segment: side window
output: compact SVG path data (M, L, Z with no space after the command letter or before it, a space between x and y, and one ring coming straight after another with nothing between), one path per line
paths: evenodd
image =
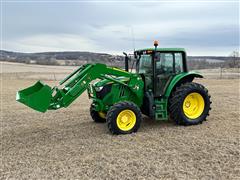
M150 74L152 73L152 60L150 55L142 55L140 59L139 72L139 73Z
M157 73L158 74L169 73L173 73L173 54L171 53L160 53L160 61L157 61L156 69Z
M183 54L181 53L176 53L174 54L175 56L175 72L178 73L183 72Z

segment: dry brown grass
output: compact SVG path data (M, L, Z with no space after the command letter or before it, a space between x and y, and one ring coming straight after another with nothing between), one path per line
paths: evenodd
M2 109L1 130L1 154L2 164L1 179L9 178L18 179L76 178L81 179L164 179L236 179L240 177L239 164L239 133L240 125L239 121L240 114L239 79L230 79L221 80L209 79L197 80L209 89L213 101L211 114L207 121L200 125L196 126L185 127L176 125L172 122L156 122L145 117L141 127L137 133L129 135L114 136L109 133L105 124L97 124L92 121L89 114L89 108L90 102L85 93L68 108L55 111L50 111L46 113L39 113L32 110L15 101L15 94L17 90L33 84L36 80L16 78L14 73L1 74L2 83L1 92ZM56 84L56 81L47 81L51 85ZM29 73L25 73L24 77Z

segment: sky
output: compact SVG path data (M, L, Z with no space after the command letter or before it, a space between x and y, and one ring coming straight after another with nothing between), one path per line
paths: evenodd
M219 1L215 0L195 1L190 2L177 0L173 1L106 1L65 1L61 0L55 1L41 1L33 0L19 1L3 0L1 3L1 49L5 50L23 52L65 51L82 51L101 52L115 54L120 54L124 51L130 53L135 49L153 47L153 40L159 40L159 47L185 47L189 55L217 55L226 56L230 55L232 51L239 50L239 1Z

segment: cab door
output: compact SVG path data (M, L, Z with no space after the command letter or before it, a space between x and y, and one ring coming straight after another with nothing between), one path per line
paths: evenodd
M156 57L155 56L156 70L155 69L156 77L156 89L155 96L162 96L164 93L164 89L166 85L171 79L171 78L174 74L173 61L174 58L172 53L158 53Z
M156 76L155 74L156 82L156 89L155 96L161 96L164 94L167 87L171 81L174 76L179 73L183 72L183 54L180 52L158 52L155 57L155 65L156 71L155 69Z

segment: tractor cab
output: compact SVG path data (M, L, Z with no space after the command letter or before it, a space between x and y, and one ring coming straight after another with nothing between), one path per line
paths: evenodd
M174 77L178 74L182 73L187 72L186 61L186 54L184 49L182 48L157 48L157 44L154 48L148 48L134 51L134 55L136 60L136 72L142 76L145 82L145 90L152 89L153 92L155 97L161 97L165 92L167 87L171 81L173 77Z
M132 63L132 69L135 68L137 74L141 76L144 83L144 94L143 103L141 109L144 114L152 118L160 120L167 120L168 116L167 108L168 106L168 99L171 95L172 90L173 90L182 83L190 82L196 77L201 77L193 72L187 72L186 53L184 48L158 48L158 43L156 40L154 43L154 48L149 48L141 49L134 51L134 63ZM128 63L130 59L125 52L125 70L128 71ZM137 65L134 67L133 65Z

